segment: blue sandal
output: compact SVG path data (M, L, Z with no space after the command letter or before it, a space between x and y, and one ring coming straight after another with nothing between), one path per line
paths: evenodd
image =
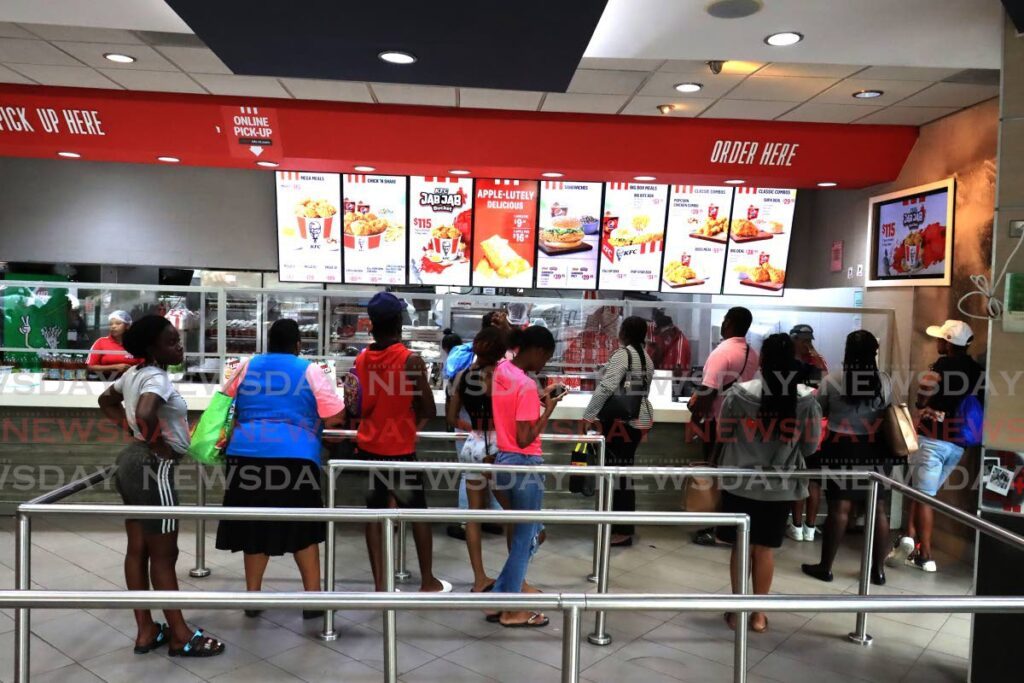
M223 643L215 639L204 636L202 629L197 629L190 640L180 649L169 649L168 655L172 657L192 657L199 658L216 656L223 653L225 648Z
M150 643L146 645L134 647L134 653L139 655L146 654L155 650L169 642L169 627L165 624L160 623L158 633Z

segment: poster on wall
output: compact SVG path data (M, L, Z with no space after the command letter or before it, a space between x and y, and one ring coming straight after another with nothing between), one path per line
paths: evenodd
M539 227L537 261L537 287L543 289L596 289L600 243L600 218L602 199L602 183L562 181L542 181L540 192Z
M276 190L279 281L287 282L341 283L342 279L341 246L340 230L338 224L340 202L340 186L338 174L296 171L275 171Z
M723 289L723 294L781 296L785 287L786 272L797 191L793 189L773 188L741 187L736 189L730 221L729 242Z
M409 253L410 283L423 285L469 286L472 237L472 211L471 202L473 182L470 178L417 176L410 179L410 249Z
M730 212L734 189L729 187L673 185L670 191L668 221L665 240L665 252L660 291L708 294L718 294L721 290L726 257Z
M345 174L343 178L344 242L344 282L350 284L397 285L406 283L406 203L408 178L404 176Z
M614 289L630 291L659 291L667 205L668 186L661 184L610 182L605 185L605 210L602 217L600 278L602 289Z
M472 285L477 286L527 288L533 286L535 251L538 182L529 180L484 179L475 181L473 213L473 264Z
M871 198L868 242L869 286L949 285L951 276L951 262L953 235L952 218L954 214L954 180L950 178L943 181Z

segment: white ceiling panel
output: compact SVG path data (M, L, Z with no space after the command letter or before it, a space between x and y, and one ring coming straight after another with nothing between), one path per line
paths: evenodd
M703 76L714 76L707 63L707 59L702 60L666 60L658 70L662 72L682 74L697 74ZM722 65L721 75L748 75L757 71L764 66L764 62L757 61L727 60Z
M833 64L791 63L780 62L768 64L758 71L758 76L818 77L829 78L846 78L863 69L862 66Z
M184 71L191 73L222 74L232 74L230 70L210 49L203 47L172 47L162 46L155 49L165 57Z
M0 66L0 83L31 84L33 84L33 81L22 75L12 70L2 66Z
M743 81L743 76L737 75L687 74L665 73L659 72L653 74L638 94L640 95L676 99L696 98L700 99L717 98L725 95ZM693 93L680 93L675 90L675 85L685 82L698 82L704 86L700 91Z
M117 28L123 29L191 33L191 28L162 0L4 0L0 5L0 19L12 22Z
M622 70L650 72L656 69L662 64L663 60L657 59L615 59L593 58L583 58L578 66L579 69Z
M50 41L86 42L99 43L128 44L144 44L142 40L131 31L122 29L99 28L80 26L68 26L48 24L25 24L21 25L37 37Z
M0 21L0 38L13 38L34 39L36 36L17 25L13 23Z
M628 98L621 95L609 95L564 93L549 93L545 99L542 110L552 112L568 112L614 114L623 106Z
M714 99L704 99L694 98L678 99L643 96L635 96L621 113L631 115L641 115L690 118L698 115L714 102ZM664 104L673 104L675 109L669 114L665 115L660 112L657 107Z
M749 119L772 120L796 106L793 102L768 101L760 100L733 100L720 100L702 113L700 118Z
M71 66L37 65L24 64L13 66L15 70L43 85L72 87L93 88L121 89L121 86L108 79L94 69L82 66Z
M129 70L134 69L150 71L178 71L177 67L152 48L145 45L130 45L106 43L58 42L55 45L84 63L95 68L122 69ZM108 53L124 54L133 57L137 60L133 63L123 64L112 62L103 56Z
M350 82L310 79L283 78L279 80L296 99L324 100L369 103L373 103L367 84L360 82Z
M205 88L213 94L239 96L271 97L290 98L289 94L276 79L267 77L206 74L195 74L194 78Z
M870 66L858 74L858 78L866 79L887 80L922 81L938 81L957 73L961 69L955 68L892 66Z
M900 106L949 107L966 107L999 95L999 86L952 83L937 83L900 102Z
M456 107L456 93L455 88L403 84L381 83L373 83L371 86L379 102L390 104L401 104Z
M849 104L833 104L812 102L804 104L780 117L779 120L788 121L818 122L831 123L848 123L865 116L881 110L883 106L861 106Z
M480 108L537 111L543 92L498 90L466 88L460 88L459 107L468 108Z
M924 124L955 112L958 108L892 106L856 121L855 123L864 124L918 125Z
M729 99L782 101L801 102L815 96L835 83L836 79L830 78L772 77L755 74L745 80L727 95Z
M115 69L100 69L99 71L112 80L129 90L206 94L205 90L186 74L173 72L131 70Z
M643 72L633 71L578 69L575 74L568 88L568 92L588 94L633 94L648 75Z
M873 79L875 80L863 79L858 77L841 81L811 100L816 103L847 104L855 104L859 102L875 105L887 105L895 103L928 87L932 83L925 81L902 81ZM853 93L863 90L879 90L883 92L881 96L867 100L859 100L853 97Z
M8 38L0 38L0 62L14 64L60 65L81 66L79 61L44 41Z

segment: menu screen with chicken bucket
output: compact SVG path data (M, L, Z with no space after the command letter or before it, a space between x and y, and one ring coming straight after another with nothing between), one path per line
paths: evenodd
M341 240L339 221L340 199L339 175L328 173L292 171L278 171L276 176L277 226L279 267L279 279L284 282L340 283L342 279Z
M946 249L948 218L949 188L942 188L934 191L908 195L901 198L875 204L873 220L874 260L874 277L879 280L897 280L907 278L944 278L946 271Z

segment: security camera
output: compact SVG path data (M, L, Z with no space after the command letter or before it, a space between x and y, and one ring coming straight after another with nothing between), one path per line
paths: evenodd
M706 63L710 70L712 74L717 75L721 73L724 65L724 60L711 60Z

